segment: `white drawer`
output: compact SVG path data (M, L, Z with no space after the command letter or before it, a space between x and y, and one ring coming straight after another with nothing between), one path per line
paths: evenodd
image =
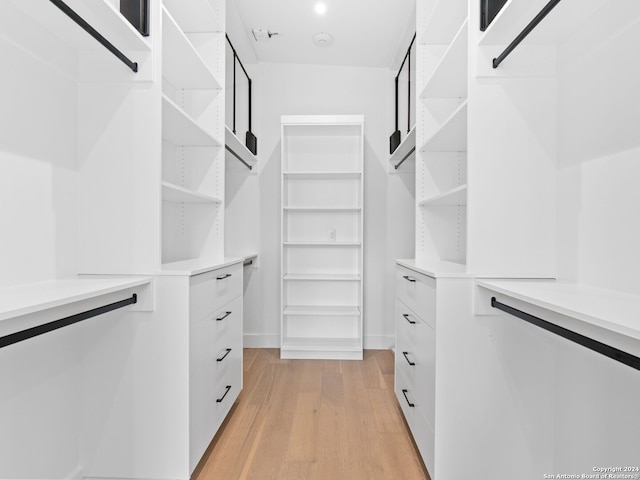
M416 444L417 445L426 467L432 476L434 472L434 456L435 438L434 431L428 423L423 415L415 398L415 394L412 390L409 383L401 374L396 376L396 395L401 408Z
M425 322L400 301L396 299L396 371L402 373L416 397L420 409L432 428L435 422L435 366L436 354L435 331Z
M217 310L221 307L242 294L243 284L243 276L242 263L228 266L228 267L197 275L190 278L190 317L191 321L196 321L209 314Z
M199 320L192 322L190 326L190 371L192 372L208 362L214 360L220 348L225 347L232 347L241 348L242 342L242 297L238 297L214 312L205 316Z
M428 276L420 274L401 266L396 266L396 296L400 300L431 326L434 329L436 329L435 319L436 305L436 280Z

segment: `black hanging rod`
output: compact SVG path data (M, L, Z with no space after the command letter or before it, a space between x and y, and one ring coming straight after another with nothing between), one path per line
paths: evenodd
M244 260L243 265L244 267L251 266L253 263L253 259L250 259L245 261Z
M411 150L393 167L397 170L408 158L411 154L415 152L415 146L411 148Z
M550 0L545 6L523 30L507 47L498 57L493 59L492 64L494 69L498 67L503 60L512 52L551 11L561 0Z
M529 314L497 301L495 297L491 297L491 306L530 323L587 348L633 368L640 371L640 358L611 346L590 338Z
M0 348L20 342L39 335L53 331L79 322L129 305L137 303L137 294L133 294L131 297L120 301L73 315L54 321L0 337Z
M138 72L138 63L132 61L96 30L73 10L61 0L50 0L51 2L83 29L124 63L134 72Z
M225 149L228 151L235 157L250 170L252 170L253 167L242 159L238 154L227 145L225 145Z

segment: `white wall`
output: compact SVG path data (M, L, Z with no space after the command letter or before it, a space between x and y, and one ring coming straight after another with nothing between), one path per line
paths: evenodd
M640 243L640 226L638 219L640 196L637 181L640 176L640 137L638 130L640 123L640 70L638 62L629 60L635 56L634 46L640 45L640 3L625 0L616 8L603 9L577 32L559 52L559 84L560 94L559 117L560 139L558 163L559 179L559 200L560 276L588 284L639 295L640 289L637 273L640 269L638 250Z
M3 93L0 111L0 287L45 280L76 273L76 187L77 111L76 87L65 69L70 65L68 51L53 39L9 2L0 2L0 89ZM74 474L78 464L78 420L79 398L68 393L78 391L78 361L79 355L77 330L68 329L0 349L0 478L64 478Z
M364 326L365 348L388 348L394 344L393 335L393 258L414 256L411 243L403 240L412 238L413 231L399 232L403 225L412 225L413 211L412 182L401 175L391 177L387 174L388 152L388 141L393 121L392 109L393 91L392 78L387 69L373 68L259 63L258 70L256 127L259 132L259 209L250 221L260 222L260 258L255 287L260 292L256 308L260 315L245 319L245 341L247 346L279 346L280 326L280 182L281 178L280 153L280 116L284 114L365 114L365 203Z

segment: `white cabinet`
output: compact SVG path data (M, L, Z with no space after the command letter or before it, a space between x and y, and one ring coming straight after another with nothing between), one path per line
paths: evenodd
M363 116L282 116L282 293L281 358L313 358L358 359L362 358L363 201Z
M189 474L193 471L230 409L242 388L242 334L243 304L242 299L243 271L242 262L228 267L190 277L189 282L189 393Z
M396 292L395 323L396 341L395 364L395 391L405 417L428 470L433 473L435 437L435 385L436 363L436 326L435 322L436 304L436 280L430 277L398 265L396 269Z

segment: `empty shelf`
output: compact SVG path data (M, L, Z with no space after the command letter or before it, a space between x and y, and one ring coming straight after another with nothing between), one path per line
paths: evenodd
M163 201L178 203L221 203L221 199L197 192L163 181L162 184L162 197Z
M313 246L328 247L346 247L360 246L362 243L358 242L330 241L286 241L282 243L286 246L315 247Z
M163 77L171 83L174 87L182 89L221 89L220 83L186 36L165 8L163 8L163 27L162 31L163 41L163 54L162 63Z
M438 151L442 152L449 151L467 151L467 103L466 99L425 142L420 151Z
M359 274L299 274L289 273L283 276L285 281L360 281L361 278Z
M424 27L424 31L420 38L420 43L425 44L449 44L460 27L467 17L467 10L468 6L466 1L450 0L438 0L433 9Z
M453 41L443 56L430 78L428 78L424 88L420 96L422 98L467 98L467 53L468 25L466 20L454 38Z
M360 308L356 306L307 306L309 305L299 306L287 305L284 309L284 315L316 316L360 316Z
M221 32L222 30L219 20L209 0L190 0L188 3L183 0L163 0L163 3L183 31L189 33Z
M175 145L180 146L219 146L220 144L214 137L200 126L169 98L163 94L162 103L162 132L163 138Z
M419 206L455 206L466 205L467 201L467 185L462 185L455 188L437 195L430 197L419 202Z

